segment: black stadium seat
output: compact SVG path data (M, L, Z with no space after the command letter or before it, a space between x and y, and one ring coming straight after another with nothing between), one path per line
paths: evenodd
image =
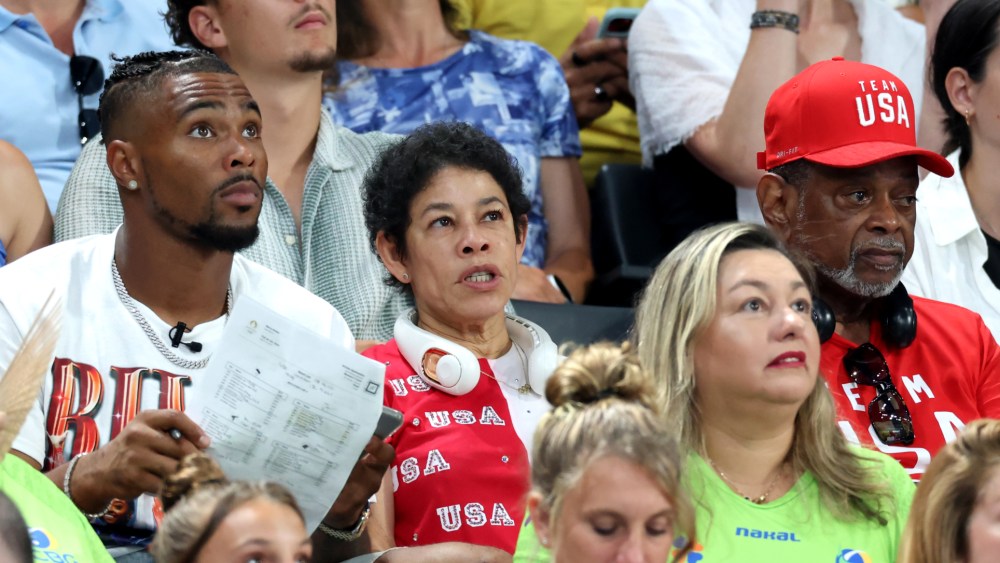
M596 276L588 292L587 304L631 307L637 292L643 288L655 267L670 249L663 242L661 219L656 217L651 172L637 165L607 164L601 168L591 195L592 223L591 245Z
M516 314L536 323L546 331L557 345L572 343L583 345L603 340L622 341L627 337L634 320L634 313L631 308L590 306L586 305L541 303L532 301L512 300Z

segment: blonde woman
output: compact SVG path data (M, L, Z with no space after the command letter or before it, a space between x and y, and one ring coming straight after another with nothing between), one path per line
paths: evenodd
M957 439L941 449L926 471L915 496L899 559L900 563L935 563L949 561L961 561L965 563L982 563L995 561L1000 550L1000 535L996 530L997 514L1000 514L1000 420L984 419L972 422L962 430Z
M532 476L533 489L528 500L537 536L524 530L514 560L548 559L548 554L539 545L551 548L553 562L639 561L662 563L669 559L675 539L678 546L677 559L687 552L693 539L693 511L680 487L680 453L661 419L650 379L628 347L602 343L575 351L548 380L545 395L554 408L541 421L534 437Z
M696 233L676 248L658 267L638 307L635 338L641 364L655 376L666 423L687 454L685 482L695 504L698 542L694 549L710 561L894 561L914 488L905 471L888 456L849 445L835 424L833 401L818 377L820 351L817 333L811 319L810 271L790 257L775 237L763 227L739 223L716 226Z

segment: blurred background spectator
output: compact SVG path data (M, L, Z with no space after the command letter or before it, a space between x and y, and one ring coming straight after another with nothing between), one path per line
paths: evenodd
M678 240L704 224L737 219L762 222L754 189L760 175L756 168L756 153L764 148L764 107L774 89L810 64L837 56L881 66L902 78L913 95L917 114L921 115L925 56L925 29L880 0L650 0L634 24L629 41L630 80L636 100L645 164L653 167L666 229ZM706 167L716 182L676 181L681 167ZM919 126L929 139L939 127L932 121ZM753 14L768 11L787 14L778 21ZM910 116L913 126L917 126L918 116ZM926 146L938 145L932 139Z
M144 51L169 49L173 45L161 15L167 6L165 0L0 0L0 73L7 82L0 92L0 139L12 143L27 155L35 169L51 212L55 213L63 187L82 146L100 131L96 109L104 80L112 66L111 55L128 56Z
M524 177L524 190L530 201L527 239L514 297L539 301L560 302L569 297L580 303L593 273L590 255L589 205L577 158L580 153L578 128L563 75L557 61L538 46L529 43L500 39L479 31L459 32L453 21L455 11L448 0L412 0L387 4L374 0L337 3L338 38L337 82L324 101L335 121L357 132L382 131L407 134L426 122L456 120L471 123L498 140L515 157Z
M599 22L610 8L641 8L647 0L451 0L457 11L456 26L460 29L478 29L499 37L530 41L538 44L559 60L565 75L580 128L580 137L583 153L580 163L586 185L592 186L600 167L607 163L640 164L639 134L635 114L635 103L628 86L627 41L617 38L597 38Z
M997 145L1000 126L996 116L1000 103L1000 51L997 47L1000 36L1000 3L995 0L958 0L941 22L934 45L931 68L933 90L945 111L948 159L958 173L948 178L931 173L921 183L918 192L914 252L902 278L908 290L917 295L960 305L980 314L995 337L1000 336L1000 190L995 179L1000 175L1000 149Z

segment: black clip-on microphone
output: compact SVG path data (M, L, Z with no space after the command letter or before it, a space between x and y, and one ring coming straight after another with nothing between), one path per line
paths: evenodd
M168 333L172 347L177 348L182 345L186 346L191 352L196 353L200 352L204 346L200 343L195 341L187 342L182 342L181 340L184 334L188 330L185 322L178 322L176 326L172 327Z

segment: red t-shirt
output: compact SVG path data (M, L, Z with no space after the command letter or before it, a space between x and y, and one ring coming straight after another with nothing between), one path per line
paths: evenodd
M870 425L867 409L876 394L875 387L855 384L851 381L843 364L845 354L858 345L836 334L822 346L821 369L837 406L838 425L850 441L874 447L898 460L915 481L919 481L931 459L944 444L953 440L966 423L976 419L1000 417L1000 349L979 315L961 307L913 296L917 320L917 336L910 346L902 349L890 346L883 340L880 322L872 321L870 342L880 350L886 359L892 381L905 402L912 417L915 440L911 446L889 446L881 442Z
M486 359L479 359L483 375L471 393L459 397L428 387L401 355L394 339L385 344L367 349L364 355L386 364L385 404L405 413L403 426L387 440L396 448L396 456L392 467L395 541L397 546L413 546L455 541L495 547L513 553L525 509L525 502L530 483L529 454L516 432L506 400Z

